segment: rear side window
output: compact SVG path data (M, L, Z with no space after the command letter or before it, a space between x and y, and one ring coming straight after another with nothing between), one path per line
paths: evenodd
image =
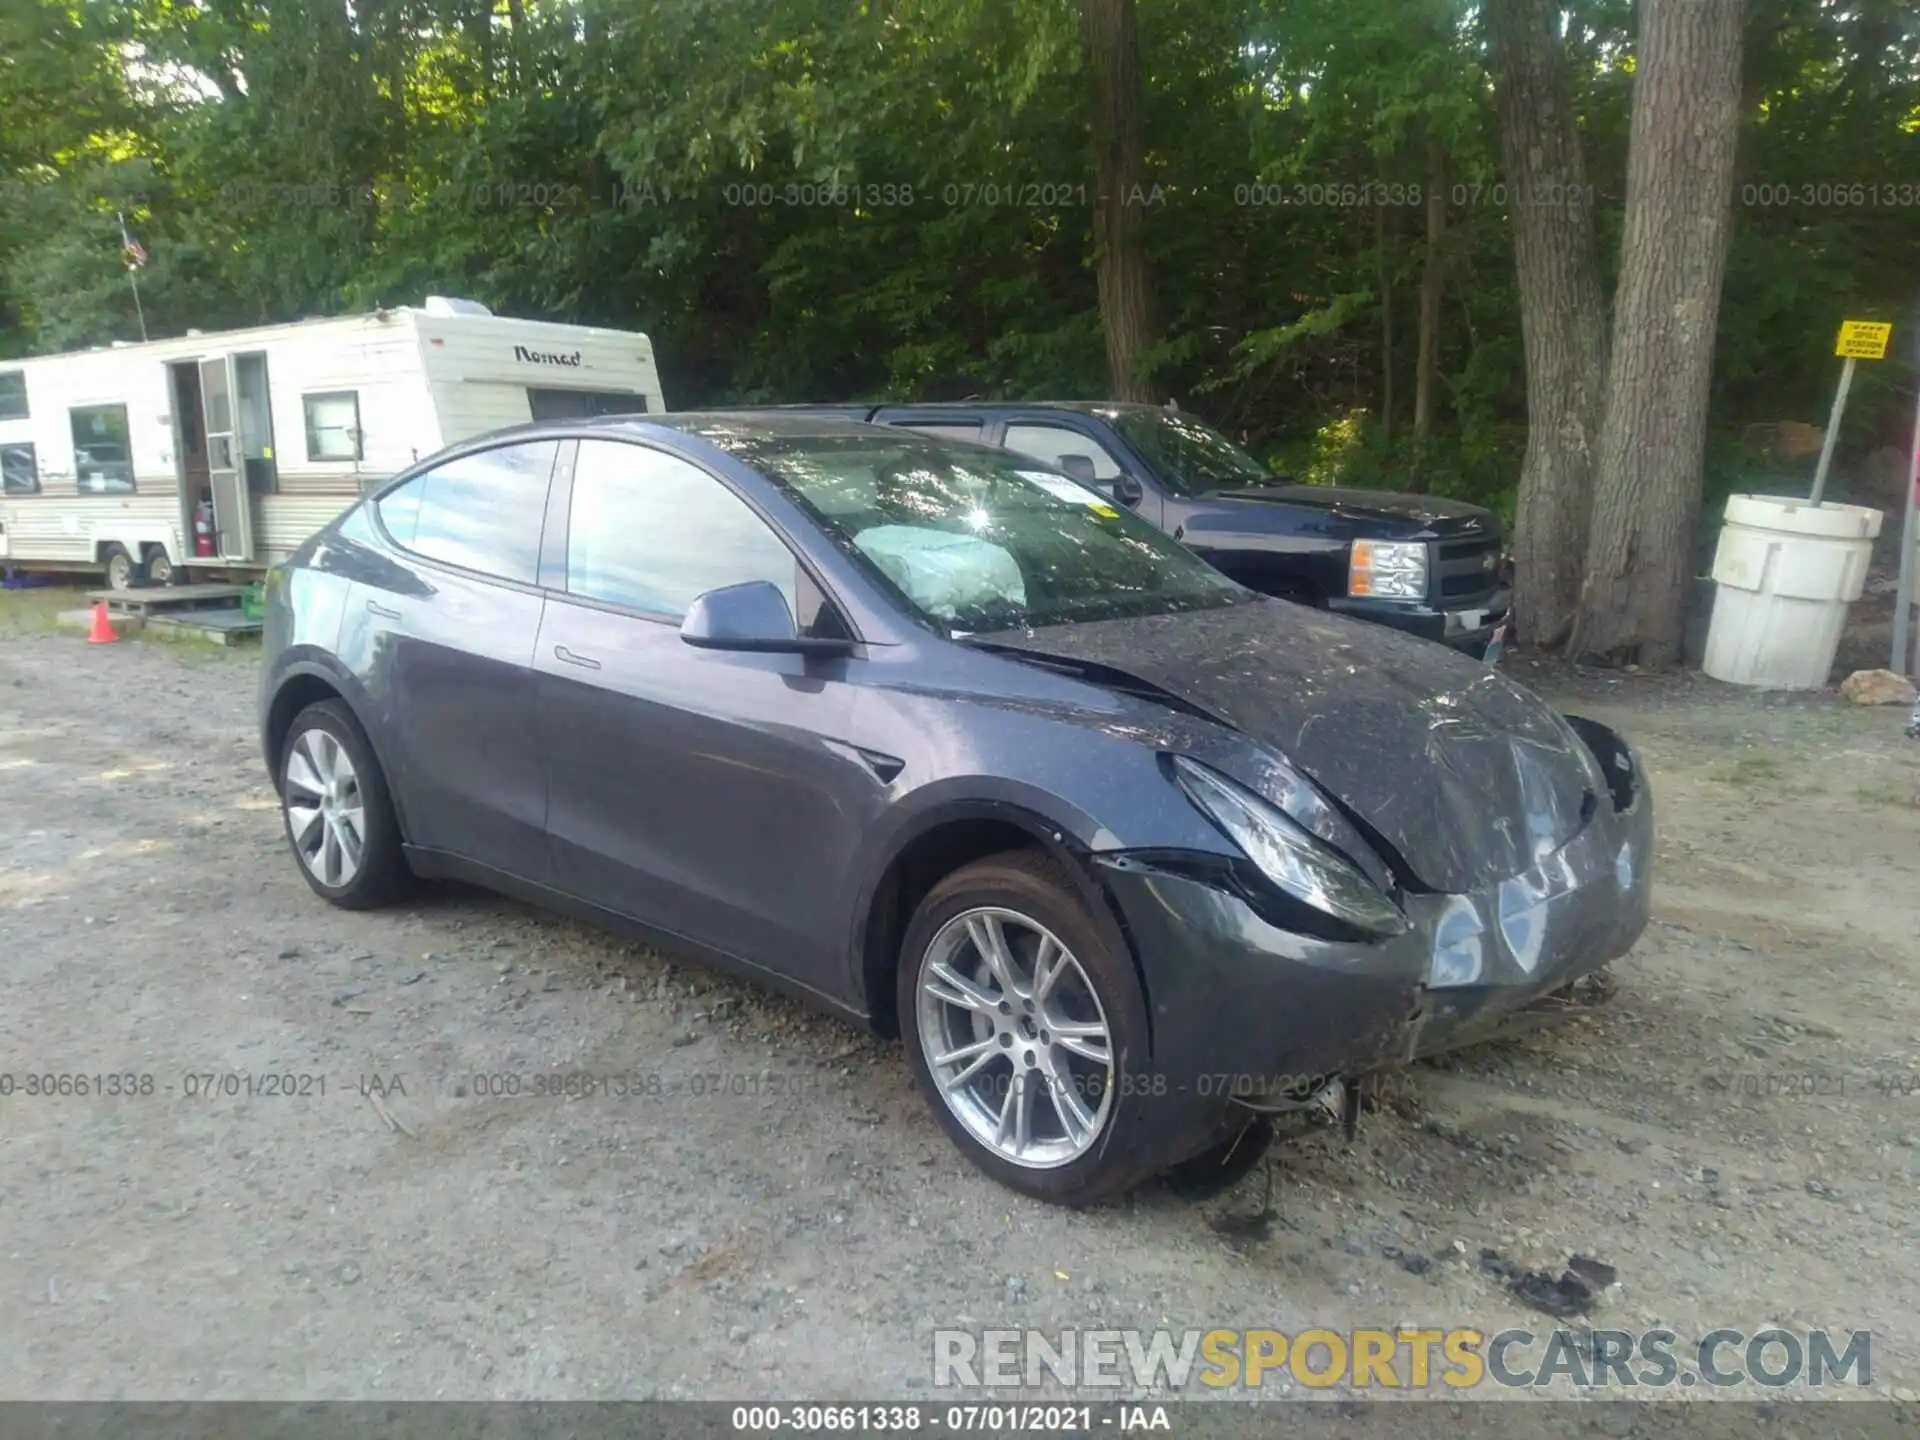
M30 418L24 371L0 371L0 420Z
M812 618L796 611L797 562L781 538L742 500L718 480L679 457L633 444L583 439L575 466L569 521L567 588L571 594L678 620L697 596L711 589L758 580L775 583L803 626Z
M957 422L917 421L885 423L897 423L899 427L938 438L978 441L982 432L982 425L976 421Z
M28 495L40 493L35 446L30 443L0 444L0 480L6 495Z
M1108 451L1092 438L1061 426L1044 424L1010 424L1005 433L1003 447L1061 469L1063 457L1073 455L1085 456L1092 462L1094 479L1111 480L1120 474L1120 467Z
M454 459L386 494L377 502L381 524L398 544L418 554L479 573L524 584L534 584L549 481L558 443L543 441L494 448Z

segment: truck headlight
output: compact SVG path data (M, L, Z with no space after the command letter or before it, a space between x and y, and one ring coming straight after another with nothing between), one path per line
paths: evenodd
M1281 810L1226 776L1180 754L1169 757L1179 784L1191 802L1233 841L1269 882L1312 908L1371 934L1389 936L1406 932L1410 923L1394 902L1352 863Z
M1361 539L1354 542L1350 554L1348 593L1352 596L1416 600L1425 599L1428 588L1428 546L1423 542L1387 542Z

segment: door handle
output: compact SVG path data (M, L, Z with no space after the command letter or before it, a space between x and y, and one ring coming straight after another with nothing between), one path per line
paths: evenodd
M401 613L397 610L388 608L370 599L366 603L366 607L369 613L384 618L392 620L398 620L402 618Z
M602 667L599 661L572 651L564 645L555 645L554 650L554 657L561 662L592 670L598 670Z

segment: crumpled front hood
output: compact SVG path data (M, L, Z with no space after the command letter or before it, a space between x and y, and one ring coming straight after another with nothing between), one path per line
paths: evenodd
M1492 669L1436 644L1274 599L1209 611L1077 624L982 637L1001 647L1124 670L1192 704L1278 752L1377 832L1423 885L1446 893L1473 890L1523 872L1576 834L1599 785L1595 762L1571 727L1544 702Z

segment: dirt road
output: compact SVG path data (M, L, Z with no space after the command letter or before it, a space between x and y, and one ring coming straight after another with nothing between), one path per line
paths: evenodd
M1920 1147L1920 752L1893 711L1738 694L1702 681L1562 679L1554 695L1631 733L1652 766L1661 819L1656 923L1618 970L1618 998L1602 1018L1417 1070L1347 1148L1329 1128L1276 1153L1267 1220L1260 1171L1223 1199L1196 1205L1154 1188L1091 1214L1050 1209L1001 1190L963 1164L914 1095L900 1051L749 987L673 965L611 937L467 890L438 890L394 912L333 913L309 894L288 857L252 730L253 661L140 641L99 648L25 625L0 639L0 1072L0 1326L0 1398L925 1396L935 1325L1164 1327L1549 1326L1479 1265L1480 1250L1557 1267L1571 1250L1606 1259L1622 1277L1592 1324L1871 1329L1874 1390L1920 1385L1920 1250L1911 1200ZM85 1076L87 1095L28 1093L28 1077ZM583 1094L544 1093L564 1074L588 1077Z

